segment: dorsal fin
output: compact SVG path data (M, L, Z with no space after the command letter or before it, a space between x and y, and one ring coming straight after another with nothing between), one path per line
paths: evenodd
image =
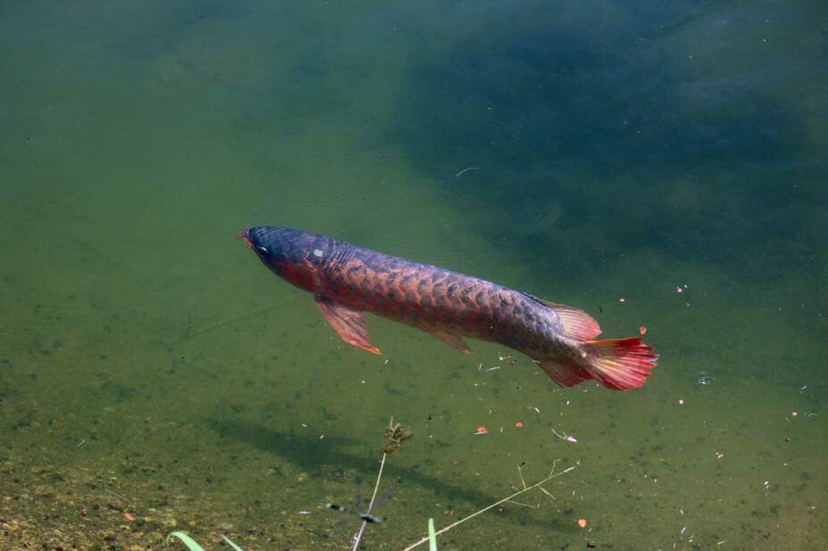
M566 305L550 302L528 294L534 300L553 310L559 317L563 326L564 335L570 338L583 341L591 340L602 333L597 321L582 310Z

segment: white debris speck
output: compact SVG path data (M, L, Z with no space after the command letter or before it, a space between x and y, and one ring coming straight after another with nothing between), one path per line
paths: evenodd
M324 252L323 251L319 249L315 249L313 252L314 255L321 258L324 254Z
M559 434L555 429L552 429L553 434L560 439L569 442L573 443L577 443L577 439L574 437L570 435L568 435L564 432L563 434Z

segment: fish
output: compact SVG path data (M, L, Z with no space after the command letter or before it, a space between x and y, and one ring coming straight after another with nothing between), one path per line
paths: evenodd
M593 380L612 390L628 390L642 387L656 365L659 356L640 337L594 340L601 332L598 322L580 309L550 301L482 279L435 266L419 263L341 241L325 235L279 226L256 226L239 234L267 268L294 286L312 294L322 316L344 342L379 356L382 351L371 343L365 322L366 312L414 327L432 335L447 345L469 355L471 351L464 337L497 343L529 356L557 385L566 387Z

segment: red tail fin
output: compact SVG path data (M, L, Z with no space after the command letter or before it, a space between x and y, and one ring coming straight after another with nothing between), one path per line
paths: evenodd
M608 388L618 390L627 390L641 387L649 376L652 369L656 366L658 355L652 351L652 347L643 343L640 337L631 338L587 341L582 344L588 355L586 368L592 377Z

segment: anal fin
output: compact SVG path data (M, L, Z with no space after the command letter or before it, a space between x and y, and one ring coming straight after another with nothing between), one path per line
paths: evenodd
M535 360L541 368L553 381L562 386L573 386L592 378L592 376L584 368L572 361L556 361L552 359L547 359L540 361Z
M365 323L365 315L361 312L357 311L320 295L315 296L317 306L324 317L338 335L347 343L372 353L381 355L381 351L376 347L371 345Z
M438 339L449 346L458 350L465 354L470 354L471 350L461 337L453 334L441 331L427 331Z

